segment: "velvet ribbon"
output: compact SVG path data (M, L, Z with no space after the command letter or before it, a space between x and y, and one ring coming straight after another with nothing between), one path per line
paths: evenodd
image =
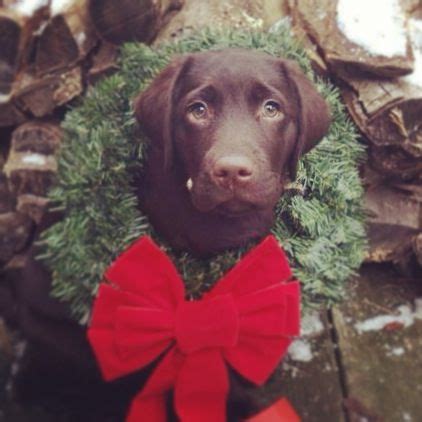
M148 237L141 238L115 260L105 273L105 282L101 284L94 306L88 337L105 380L112 380L138 370L161 357L157 365L141 391L133 399L127 418L129 422L145 420L152 422L163 422L167 420L165 398L167 392L173 388L176 413L182 422L222 422L226 420L226 402L229 391L228 364L246 379L257 385L263 384L274 370L285 353L293 337L299 334L300 312L300 290L298 281L290 281L292 275L286 256L273 236L269 236L242 258L200 301L185 300L184 284L176 269L166 254Z

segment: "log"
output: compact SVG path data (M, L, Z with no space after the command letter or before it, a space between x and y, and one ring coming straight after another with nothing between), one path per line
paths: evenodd
M15 74L18 63L18 58L20 37L21 29L19 23L15 20L8 16L0 16L0 44L2 47L0 50L0 99L7 99L12 89L12 85L14 81Z
M420 0L401 0L401 4L405 12L408 16L411 16L417 19L421 19L422 17L422 9L421 5Z
M165 42L176 38L193 30L200 30L211 25L214 29L235 28L240 28L267 29L277 21L286 16L285 1L273 0L229 0L224 2L217 0L185 0L183 9L179 12L170 20L168 24L162 27L157 36L155 43Z
M118 47L114 45L104 41L103 40L100 44L98 49L92 58L92 65L88 72L87 79L89 84L94 84L102 78L111 74L118 69L117 63Z
M418 263L422 268L422 232L420 233L414 237L413 241L413 245L412 245L414 253L416 257Z
M364 74L381 77L395 77L408 74L413 71L413 56L410 41L408 35L405 44L405 50L402 54L389 56L368 52L364 47L349 39L339 27L337 19L339 14L338 7L338 0L324 0L316 2L312 0L289 0L289 5L294 24L302 28L307 33L310 40L315 44L329 66L336 74L346 78Z
M27 114L40 117L50 114L58 107L68 102L82 92L81 70L79 64L94 48L98 40L89 18L86 0L60 1L46 1L33 2L16 0L7 2L7 8L0 8L0 46L0 112L0 126L16 125L24 121Z
M14 354L14 352L11 337L6 326L4 319L0 317L0 352L11 364ZM1 299L0 301L0 310L1 308ZM4 293L1 291L0 289L0 293Z
M61 135L62 137L62 131L58 123L54 123L46 121L33 120L22 125L13 132L12 137L12 148L17 152L31 151L37 153L46 155L55 154L55 153L60 145Z
M35 58L35 66L36 74L39 75L61 69L68 69L83 59L93 49L97 42L95 31L89 19L87 1L85 0L74 0L66 2L58 1L52 2L50 9L50 19L40 32L37 42Z
M40 2L38 7L32 10L22 8L22 2L17 1L9 2L8 8L0 8L0 44L2 48L0 50L0 100L8 99L11 94L18 72L27 65L31 58L34 36L48 17L48 2Z
M181 7L182 2L178 0L122 0L118 2L111 0L89 0L89 14L95 28L102 39L110 43L117 45L125 42L134 41L151 42L155 36L163 22L165 16L168 12Z
M41 75L45 73L65 68L76 63L79 58L79 50L77 44L70 31L63 16L59 15L53 17L47 24L42 31L39 37L36 50L35 64L36 74Z
M328 66L341 81L342 94L348 109L354 120L370 144L369 152L371 165L378 171L399 181L421 180L422 174L422 138L420 120L422 113L422 82L419 77L422 52L420 26L414 22L419 9L415 0L403 0L403 9L408 17L407 50L411 48L416 59L414 72L404 77L401 75L412 71L411 55L402 56L384 57L364 51L361 47L353 45L339 29L336 15L338 1L289 0L290 11L293 17L295 31L306 37L309 47L315 57L321 56Z
M54 178L57 168L57 163L54 154L60 142L61 135L61 131L57 124L39 121L32 121L19 127L13 132L11 146L8 159L4 167L4 171L9 181L9 186L16 196L23 194L29 194L44 197Z
M5 175L2 173L0 173L0 213L3 213L8 212L13 210L15 205L15 199L14 195L10 192L7 179Z
M47 209L49 202L48 198L34 195L30 194L23 194L18 197L17 202L16 210L24 215L29 217L38 225L41 221L41 220Z
M78 48L80 60L87 56L97 44L98 40L95 29L90 19L88 5L88 0L72 0L70 1L53 1L50 10L51 15L53 19L58 16L62 17L73 37Z
M422 349L422 322L421 318L422 304L419 298L420 292L420 283L419 279L399 278L395 272L379 266L365 266L347 300L333 310L333 324L337 334L346 390L348 395L347 406L350 421L419 421L421 416L420 392L419 388L422 375L422 369L420 353Z
M15 200L14 195L10 192L7 179L3 171L4 163L4 159L0 153L0 214L8 212L14 210L15 206Z
M313 70L318 76L326 78L329 77L329 70L326 62L325 62L320 50L317 44L310 39L309 35L301 24L299 19L295 18L296 19L290 19L290 24L292 32L297 41L302 45L306 52L311 62ZM287 10L286 14L289 16L295 16L296 10L291 8L290 0L287 3Z
M403 274L411 274L413 270L418 270L413 268L413 263L416 259L414 248L412 248L415 236L421 231L422 227L421 217L422 215L422 202L398 189L386 184L382 184L375 186L369 186L365 193L365 201L364 206L370 215L368 222L369 249L365 260L366 262L379 263L388 262L393 263Z
M400 191L404 192L406 194L412 199L421 203L422 203L422 186L419 184L411 184L395 183L397 184L392 184L392 186ZM421 224L422 226L422 221Z
M53 156L46 156L34 153L12 153L11 151L5 170L8 177L11 188L17 195L24 193L28 193L40 196L44 196L52 182L57 169L57 163Z
M14 212L9 212L7 213L0 214L0 264L4 264L12 258L14 254L24 249L30 238L33 226L31 220L26 216L20 213Z
M395 226L386 224L371 224L368 229L369 245L369 250L365 258L365 263L384 263L388 262L393 264L398 271L403 275L410 275L418 270L413 265L413 261L416 256L412 247L412 243L418 232L418 230L399 225Z
M422 113L422 87L411 84L402 79L387 81L367 79L348 79L349 88L343 88L342 95L355 122L372 144L371 155L373 159L372 162L380 171L399 179L407 180L421 177L422 173L422 138L420 120Z
M394 183L399 182L416 183L421 180L422 168L421 158L413 157L405 152L399 147L392 147L380 148L369 146L370 165L376 170L388 178Z
M78 66L64 72L60 72L46 75L41 78L37 78L33 75L27 75L21 82L19 89L16 94L16 99L17 103L22 109L36 117L43 117L52 114L56 108L67 103L82 93L83 89L82 72L80 67Z
M403 193L393 187L386 184L382 184L377 186L369 186L365 193L365 198L364 207L372 216L369 221L378 224L387 224L393 226L402 226L417 230L421 227L422 203Z
M3 103L2 104L0 100L0 127L14 126L24 122L27 117L23 111L19 109L17 105L7 99L7 102Z

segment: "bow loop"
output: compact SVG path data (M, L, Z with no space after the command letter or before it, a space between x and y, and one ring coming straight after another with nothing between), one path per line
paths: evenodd
M280 284L243 296L236 301L239 311L240 316L241 332L247 334L259 333L260 336L271 336L283 334L290 337L299 335L300 326L299 322L300 316L300 309L296 299L299 294L299 282L291 282L284 284Z
M106 279L112 282L124 290L140 295L153 307L168 309L174 309L184 298L184 287L183 282L179 276L175 267L171 261L149 237L142 237L118 257L107 270L105 274Z
M126 307L119 307L116 313L116 319L114 328L116 349L122 360L133 360L135 367L141 367L146 365L152 361L166 349L170 344L174 336L174 314L168 311L157 309Z
M236 297L248 294L260 289L264 289L275 284L288 281L292 276L291 270L284 252L280 247L274 236L267 236L260 244L250 251L217 283L209 294L211 296L229 293Z

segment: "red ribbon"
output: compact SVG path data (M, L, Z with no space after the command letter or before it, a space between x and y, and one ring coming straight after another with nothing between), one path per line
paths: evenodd
M263 410L258 414L252 417L245 420L244 422L301 422L300 418L286 398L281 398L275 403Z
M274 370L288 348L292 337L299 334L300 294L298 281L288 282L292 275L284 253L273 236L269 236L251 251L199 301L186 301L183 282L169 258L147 237L141 238L120 256L106 271L105 277L111 284L101 283L93 311L88 336L105 379L112 380L142 368L160 356L164 355L143 388L132 401L127 420L131 422L145 420L152 422L166 421L165 393L174 388L175 409L182 422L220 422L226 419L226 401L229 390L227 363L245 378L258 385L263 384Z

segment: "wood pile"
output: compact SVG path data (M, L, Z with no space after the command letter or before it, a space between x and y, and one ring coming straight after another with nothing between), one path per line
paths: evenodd
M348 110L368 145L368 162L363 170L367 189L367 206L371 214L369 229L371 246L368 256L370 262L393 262L406 272L422 265L422 86L414 75L422 53L422 33L421 29L422 7L419 0L399 0L406 29L401 54L374 54L347 36L338 21L340 3L346 0L246 0L183 0L0 0L0 266L14 265L15 258L31 244L34 231L47 205L46 192L53 179L57 164L55 154L60 146L60 123L67 107L101 77L115 70L117 45L127 41L157 42L172 39L191 30L211 25L215 27L249 27L266 29L282 17L289 15L293 30L305 45L319 74L332 78L341 89Z
M386 1L382 4L383 8L396 7L394 15L391 20L397 26L385 29L395 35L395 40L389 40L386 33L371 47L363 35L378 33L377 22L385 15L385 10L377 9L371 16L367 27L363 24L352 37L354 27L342 19L342 13L352 11L347 9L350 4L358 12L362 2L353 3L345 0L288 0L289 12L292 18L293 29L305 44L319 73L331 78L340 88L347 108L368 146L368 161L363 170L366 187L366 206L370 214L369 226L370 248L367 258L368 262L392 262L405 272L419 271L421 261L422 213L422 5L419 0ZM392 41L403 38L401 50L391 51ZM382 3L375 1L366 7L375 7ZM358 13L350 18L360 19Z
M61 135L60 122L68 105L75 99L83 94L90 85L115 69L117 47L121 42L134 40L150 42L172 12L181 6L180 1L154 0L123 0L119 2L103 0L0 0L0 259L0 268L13 268L24 264L20 256L32 243L35 230L41 219L48 203L46 196L57 168L56 154L60 145Z

